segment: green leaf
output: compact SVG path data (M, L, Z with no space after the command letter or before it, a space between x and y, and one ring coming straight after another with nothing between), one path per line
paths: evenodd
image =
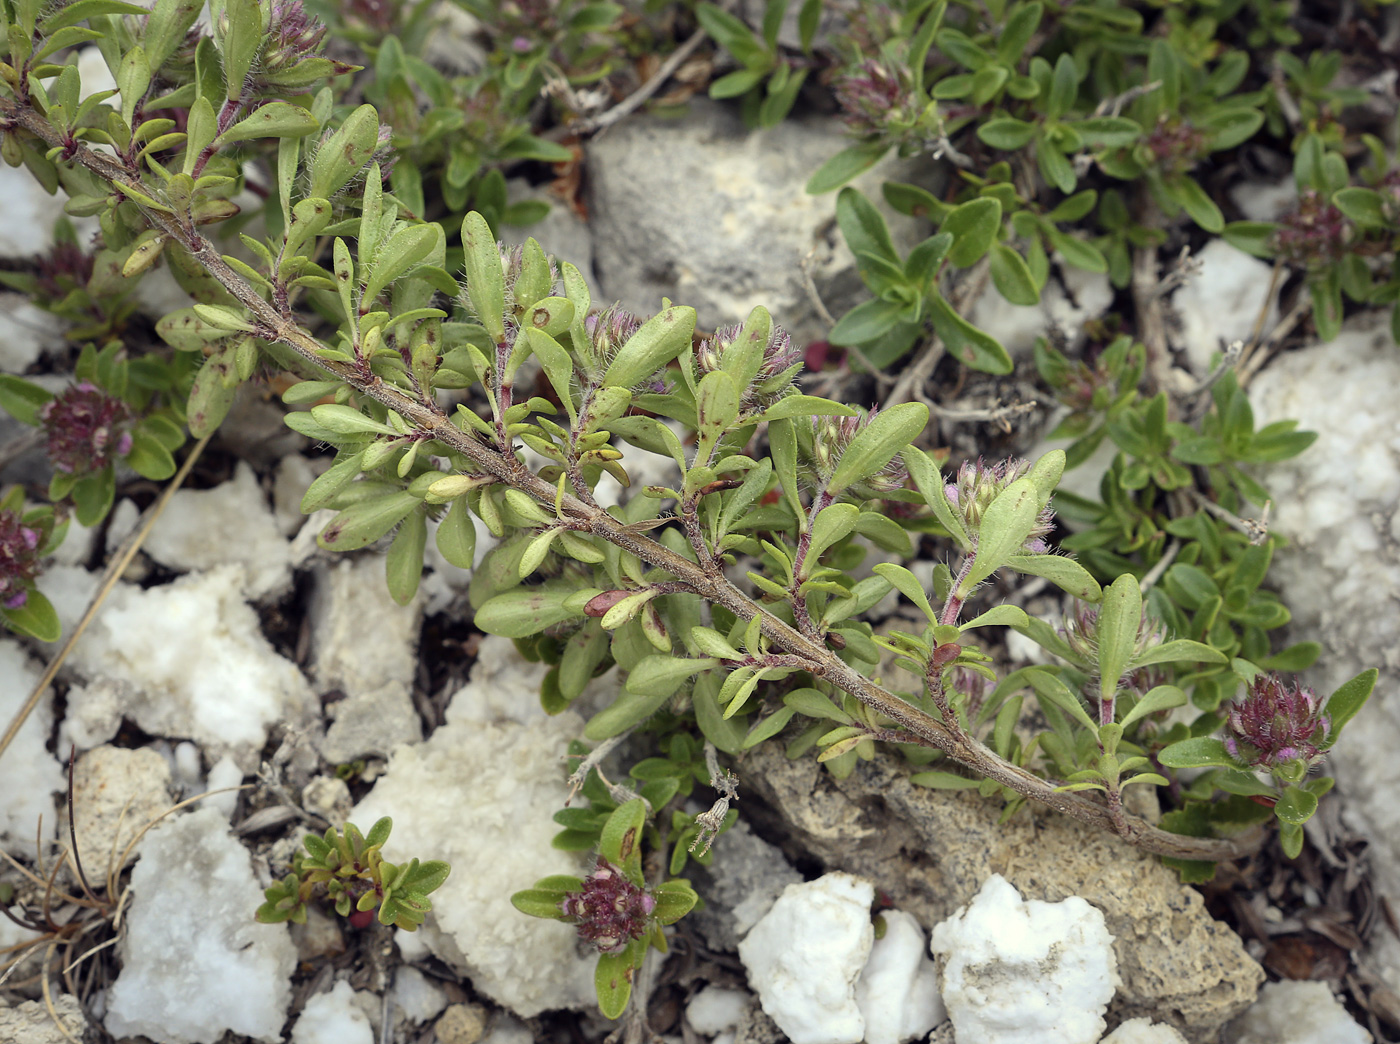
M1382 196L1373 189L1361 187L1348 187L1333 194L1332 203L1347 217L1358 224L1367 227L1385 228L1388 224Z
M966 599L977 586L991 575L1024 546L1041 508L1041 499L1033 483L1026 477L1009 484L983 512L978 534L976 556L971 568L956 592L958 598Z
M767 62L770 53L742 20L712 3L705 2L695 6L695 17L708 35L733 55L743 66L754 66Z
M1136 121L1123 117L1093 117L1073 122L1071 126L1088 144L1105 148L1127 147L1136 143L1142 135L1142 128ZM1051 220L1067 220L1061 217L1056 217L1052 211Z
M442 235L441 230L436 224L425 223L402 228L391 236L376 253L362 298L362 302L373 302L384 288L402 276L432 253Z
M932 294L929 300L929 318L951 354L973 369L998 375L1011 373L1013 367L1012 360L1000 342L958 315L940 294Z
M493 342L501 342L505 337L504 316L504 277L499 250L489 226L479 212L472 211L464 218L461 233L464 255L464 272L471 306Z
M1184 639L1170 641L1148 649L1140 656L1133 659L1131 665L1132 669L1153 664L1167 662L1190 662L1224 664L1228 661L1226 656L1218 650L1208 645Z
M1171 768L1184 768L1218 766L1237 768L1238 764L1229 754L1223 742L1213 737L1196 737L1171 744L1165 748L1158 754L1158 761L1164 766Z
M1147 715L1185 705L1188 701L1187 694L1181 689L1172 685L1160 685L1151 689L1142 697L1128 714L1123 717L1120 723L1124 729Z
M355 550L374 543L402 521L422 500L405 491L360 500L339 513L318 536L318 544L325 549L339 551Z
M340 434L369 433L387 435L393 437L398 437L401 433L389 425L369 417L352 407L338 404L326 404L313 407L310 412L313 419L330 431Z
M220 144L228 144L240 141L265 138L301 137L314 133L320 129L319 121L306 109L286 102L274 101L262 106L221 134L217 139Z
M880 563L873 566L873 571L886 580L923 612L929 623L934 623L938 618L921 584L911 571L894 563Z
M846 404L815 396L803 394L787 395L753 419L756 423L796 417L823 416L856 416L860 411Z
M1220 233L1224 230L1225 224L1223 215L1219 208L1194 179L1187 175L1180 175L1166 183L1166 188L1172 199L1181 204L1193 221L1207 232Z
M628 675L626 689L630 694L668 697L676 692L684 681L699 672L719 666L720 661L712 657L696 658L686 658L663 655L651 655L642 660Z
M900 265L900 259L894 247L888 228L882 215L867 198L854 188L846 187L839 193L836 207L838 223L849 249L855 254L867 253L885 260L894 265Z
M1067 592L1084 601L1098 602L1102 594L1101 586L1086 569L1073 559L1061 555L1044 554L1040 555L1012 555L1004 564L1017 572L1044 577Z
M1028 144L1036 134L1036 124L1013 118L995 118L982 123L977 130L978 138L991 147L1005 151L1016 151Z
M909 306L901 302L876 299L859 304L843 315L827 336L829 343L836 346L852 346L866 344L877 339L896 327L904 318Z
M691 343L697 315L693 308L682 306L670 306L650 319L638 329L619 350L609 366L603 382L604 387L632 388L641 383L678 356Z
M886 141L881 141L859 143L849 146L823 163L807 182L805 190L808 194L819 195L839 188L874 165L888 152L890 147Z
M828 548L854 531L860 512L859 508L851 504L833 504L822 510L817 516L812 526L808 552L803 564L803 577L809 576L818 563L820 557Z
M604 824L599 843L599 855L622 870L636 884L643 884L641 871L642 849L642 832L646 823L647 815L645 803L639 798L634 798L621 805L612 812Z
M176 464L169 450L152 434L139 428L132 433L131 448L126 458L126 463L139 474L146 478L156 481L163 481L175 474Z
M985 626L1007 626L1019 629L1027 624L1028 618L1025 612L1018 607L1004 604L992 607L972 620L959 627L963 631Z
M1318 804L1318 797L1311 792L1300 787L1290 786L1285 788L1282 795L1274 807L1275 816L1283 823L1300 827L1308 821L1316 811Z
M946 216L940 226L940 231L952 233L956 239L948 254L948 259L955 266L964 268L973 265L985 255L995 240L1000 227L1002 210L1000 202L996 198L986 197L972 200L957 207Z
M911 784L935 789L952 790L976 789L981 786L982 780L966 777L943 771L926 771L910 775L908 780Z
M930 509L962 550L967 551L971 549L971 540L963 525L961 518L947 498L946 486L939 468L924 452L912 446L902 454L904 462Z
M1137 579L1130 574L1123 574L1104 592L1097 623L1097 640L1100 696L1105 702L1113 697L1123 673L1130 665L1140 626L1142 609L1141 593Z
M39 409L54 398L53 394L42 388L18 377L7 374L0 374L0 406L16 420L30 426L37 427L40 422L37 414Z
M38 589L30 588L24 605L17 608L0 608L0 615L9 627L19 633L28 635L42 642L56 642L61 635L61 624L52 603Z
M874 475L911 444L927 427L929 415L928 407L922 403L903 403L882 411L861 428L842 454L827 488L828 493L838 496L852 485Z
M1344 683L1329 696L1324 711L1329 720L1329 729L1321 749L1330 749L1335 743L1342 729L1361 709L1370 697L1378 678L1378 670L1371 667Z
M1025 260L1017 251L1002 243L992 243L990 250L990 271L993 283L1000 294L1012 305L1031 306L1039 304L1040 292Z
M257 0L226 0L222 11L228 24L222 35L221 55L227 89L227 98L230 102L241 100L246 89L246 80L262 41L263 33L262 11Z
M435 540L438 550L449 563L464 569L473 569L476 538L475 525L470 515L465 496L456 499L438 527Z
M631 994L632 978L635 966L631 957L632 947L619 954L599 954L595 975L595 986L600 1012L610 1020L617 1020L625 1011Z
M427 534L426 527L426 508L409 513L394 538L386 556L386 577L388 590L398 604L407 605L417 592L423 568Z
M849 725L854 720L842 710L825 695L813 688L801 688L785 694L783 698L784 705L799 713L811 718L832 720L844 725Z
M518 587L489 599L477 610L474 625L485 633L523 639L566 620L576 619L583 614L567 607L566 603L575 592L577 587L553 580L537 586Z

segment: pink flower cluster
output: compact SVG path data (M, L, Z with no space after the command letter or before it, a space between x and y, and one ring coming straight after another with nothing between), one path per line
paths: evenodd
M71 386L40 408L38 415L47 438L47 452L52 465L60 471L71 474L84 474L103 469L115 457L124 456L131 451L132 435L123 428L132 416L122 401L83 381Z
M28 588L38 571L38 555L39 531L25 525L14 511L0 511L0 607L12 610L22 608L28 600Z
M1273 769L1297 761L1312 763L1323 754L1319 747L1329 728L1329 719L1322 711L1321 701L1315 692L1294 682L1289 684L1276 674L1259 674L1251 683L1244 701L1232 705L1228 715L1228 726L1231 734L1223 740L1231 756L1248 765Z
M577 925L580 937L596 945L601 953L619 953L632 941L645 937L651 929L650 917L656 905L656 899L644 889L628 879L622 870L600 857L595 871L584 881L581 891L568 893L559 905L564 915Z

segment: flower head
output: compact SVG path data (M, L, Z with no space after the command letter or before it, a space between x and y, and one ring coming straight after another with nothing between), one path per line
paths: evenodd
M600 378L618 352L642 325L641 319L615 304L604 310L591 313L584 319L584 328L590 342L592 359L592 369Z
M273 0L264 39L263 62L268 69L276 70L293 65L303 58L318 53L328 28L306 12L300 0Z
M1024 459L1010 458L988 466L980 457L975 463L968 461L961 465L954 482L945 485L945 494L955 509L960 514L969 534L976 534L980 526L983 513L1003 490L1030 472L1032 463ZM1047 506L1041 510L1025 542L1024 549L1031 554L1044 554L1049 548L1045 538L1053 528L1054 512Z
M807 463L816 474L820 486L824 487L834 473L841 457L859 432L867 426L880 412L876 406L866 413L848 417L818 416L812 418L812 440L810 457ZM856 492L875 497L903 488L908 480L908 472L898 455L873 475L867 477L854 487Z
M1331 724L1315 691L1293 682L1287 684L1278 674L1258 674L1250 684L1245 699L1232 705L1227 718L1230 734L1223 741L1231 756L1249 765L1271 769L1295 767L1304 769L1323 755L1320 745Z
M1273 246L1284 259L1298 265L1311 268L1322 267L1337 261L1343 257L1353 236L1353 228L1349 220L1322 194L1313 189L1300 193L1296 210L1282 221L1273 238Z
M741 405L745 412L761 411L783 396L791 386L794 378L804 365L803 353L792 346L790 336L780 326L774 325L764 349L760 365L748 387L741 390ZM738 339L743 327L734 323L720 328L700 345L695 354L695 373L697 379L722 368L724 357Z
M1168 174L1184 174L1196 166L1210 151L1209 137L1188 120L1176 115L1164 114L1145 138L1145 144L1161 171Z
M595 870L584 882L580 891L568 893L560 903L562 913L577 925L580 937L595 944L601 953L619 953L631 942L646 936L652 927L649 919L656 905L656 899L643 888L630 881L622 870L600 857Z
M1097 663L1099 642L1098 633L1100 606L1077 601L1073 615L1060 630L1062 636L1073 651L1086 663ZM1163 643L1167 636L1166 628L1144 608L1139 623L1131 658L1136 659L1149 649Z
M0 608L19 609L28 601L28 589L38 571L39 530L24 525L15 511L0 511Z
M890 130L892 125L908 125L918 117L918 106L913 91L898 72L873 59L867 59L857 69L842 76L834 82L835 97L849 126L858 134L882 134Z
M131 418L130 411L123 402L83 380L69 388L40 408L38 416L47 437L48 456L54 467L65 473L82 474L100 470L117 457L126 455L131 450L132 436L124 427Z

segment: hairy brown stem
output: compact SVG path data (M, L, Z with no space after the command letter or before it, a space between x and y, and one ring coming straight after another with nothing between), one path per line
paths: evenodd
M919 739L981 775L1082 822L1123 836L1131 843L1153 853L1184 859L1218 861L1247 855L1261 847L1265 834L1262 826L1225 840L1172 835L1140 818L1125 815L1120 828L1106 806L1075 793L1058 791L1052 783L1004 760L972 736L958 735L943 723L866 678L833 653L751 600L717 568L705 569L659 543L633 532L605 511L566 493L561 501L564 514L590 532L685 583L703 599L720 605L743 621L759 617L762 632L776 649L805 660L811 673L850 694ZM148 210L147 220L186 249L251 315L268 336L288 346L311 363L398 414L471 462L478 470L522 491L552 511L558 490L526 468L518 459L498 452L435 411L376 376L363 374L357 367L322 357L327 347L302 328L294 315L281 313L225 262L216 247L191 225L166 212ZM119 189L126 184L149 196L148 190L114 159L79 144L72 159ZM0 98L0 118L53 145L62 145L61 135L31 108Z

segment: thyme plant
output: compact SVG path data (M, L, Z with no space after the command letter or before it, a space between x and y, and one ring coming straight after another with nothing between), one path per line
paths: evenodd
M318 538L328 551L383 548L388 588L403 603L417 592L429 538L452 566L470 570L475 623L550 665L540 699L557 714L609 670L623 679L618 695L586 722L574 782L590 805L560 813L560 847L598 849L589 878L550 877L515 897L524 912L569 921L599 950L599 998L607 1015L619 1015L643 955L696 900L679 873L732 818L737 783L718 760L782 735L841 775L873 756L904 756L924 786L976 788L1015 809L1033 800L1172 860L1189 875L1258 847L1272 818L1291 856L1329 780L1308 773L1367 699L1377 672L1365 671L1324 699L1275 673L1310 664L1315 647L1273 652L1266 632L1288 619L1262 585L1274 543L1227 535L1218 518L1267 499L1250 466L1298 453L1309 441L1288 423L1255 431L1244 394L1226 377L1194 421L1176 418L1165 394L1141 396L1142 348L1116 339L1088 366L1043 345L1039 369L1070 408L1074 464L1108 437L1121 449L1097 503L1054 496L1068 457L964 462L947 473L927 446L928 406L910 401L868 410L801 391L802 354L765 308L708 335L683 303L638 317L596 299L579 269L535 243L500 244L495 226L508 215L500 162L572 155L533 132L526 103L545 85L566 110L627 39L614 4L558 4L540 21L470 1L508 46L477 76L451 80L409 55L375 18L421 41L424 24L396 8L352 8L335 31L364 47L375 76L324 53L327 33L295 0L211 0L207 34L192 0L83 0L51 10L35 0L0 0L7 60L0 67L0 152L101 227L91 252L63 234L39 274L10 280L80 326L74 384L56 395L16 376L0 377L0 407L43 432L56 473L42 504L15 490L0 501L0 612L10 628L46 642L58 637L57 617L40 590L40 556L57 543L69 513L90 525L111 507L119 464L163 480L186 439L216 430L241 384L278 375L289 426L335 454L300 506L337 512ZM1182 62L1185 30L1141 48L1116 46L1141 28L1141 13L1109 2L950 4L917 0L856 21L850 45L876 49L837 90L861 141L815 175L813 189L834 189L890 149L937 145L956 158L963 126L994 152L1030 151L1034 164L967 170L952 204L909 186L886 188L888 198L939 227L904 257L869 200L845 188L836 207L875 299L843 317L832 336L885 366L933 335L962 367L1009 373L1006 349L958 314L947 289L960 270L983 265L1008 301L1037 300L1054 250L1070 264L1123 276L1122 253L1154 244L1110 192L1078 187L1091 168L1141 184L1160 212L1231 234L1190 169L1264 125L1263 101L1227 101L1241 74L1233 56ZM293 920L318 884L338 903L413 928L446 866L381 863L387 823L316 839L258 916ZM779 1L756 33L718 6L701 4L696 17L743 65L713 85L771 124L794 104L813 54L818 4L800 5L798 54L783 50ZM1325 195L1380 257L1396 229L1393 184L1378 169L1350 189L1344 160L1319 137L1300 146L1299 182ZM1235 227L1235 237L1303 263L1320 303L1392 293L1336 254L1322 213L1293 231ZM125 345L136 282L165 263L194 301L155 324L167 348L139 354ZM1061 627L981 591L1038 576L1078 601ZM988 628L1013 628L1050 652L1057 663L1003 672L988 651ZM600 778L602 759L634 731L655 741L623 786ZM1160 827L1130 812L1122 794L1130 786L1159 788L1173 809ZM913 609L913 629L878 631L866 614L894 591ZM635 488L628 472L638 449L670 460L670 484ZM96 47L118 89L86 92L75 49ZM1088 520L1073 559L1052 543L1057 505ZM952 552L927 583L907 566L926 537ZM1065 230L1098 208L1104 247ZM1084 40L1050 58L1023 52L1078 31ZM697 782L720 796L698 816L682 807ZM241 211L244 187L266 196L255 223ZM1092 91L1118 93L1128 114L1104 111ZM861 570L872 545L895 559Z

